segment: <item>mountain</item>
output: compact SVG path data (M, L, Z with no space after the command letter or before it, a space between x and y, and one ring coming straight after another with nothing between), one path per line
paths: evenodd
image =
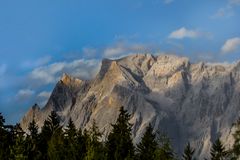
M115 60L103 59L100 71L93 80L81 80L64 74L61 79L56 85L46 105L42 109L35 105L28 111L21 121L21 126L26 130L28 124L34 117L38 125L42 126L43 122L53 109L60 115L62 124L66 124L71 116L77 127L88 128L95 119L98 126L105 135L112 129L110 124L115 122L118 116L119 107L124 106L132 116L131 121L133 128L134 143L138 142L149 123L153 125L155 131L160 130L167 133L171 140L176 152L181 153L188 140L196 149L196 154L201 158L209 156L209 152L212 142L220 136L226 147L230 147L233 142L232 133L234 129L231 125L239 118L240 108L240 62L229 64L205 63L201 62L197 63L191 63L188 58L169 55L164 55L154 56L150 54L137 54Z

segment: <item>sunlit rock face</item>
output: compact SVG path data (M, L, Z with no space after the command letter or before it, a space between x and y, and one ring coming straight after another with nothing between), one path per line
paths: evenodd
M115 60L103 59L100 71L93 80L86 81L75 78L65 74L62 78L56 85L45 107L41 108L36 105L29 110L23 118L21 122L22 127L26 130L28 124L34 117L40 127L50 112L54 109L60 115L62 124L65 125L71 117L77 127L88 128L95 119L102 132L106 135L111 129L111 123L115 122L118 116L118 111L121 106L124 106L132 116L130 121L133 125L132 131L135 144L139 141L147 125L150 123L154 126L154 130L161 130L169 135L175 150L179 155L188 141L196 148L196 155L201 158L208 157L211 144L219 135L227 148L233 143L232 132L232 124L238 119L240 108L240 63L230 64L192 63L187 58L168 55L164 55L154 56L150 54L137 54Z

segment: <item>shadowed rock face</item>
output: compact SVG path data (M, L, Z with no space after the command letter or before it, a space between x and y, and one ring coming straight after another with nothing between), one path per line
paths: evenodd
M240 109L240 63L232 64L209 64L202 63L191 64L187 58L167 55L154 56L149 54L138 54L115 60L104 59L102 63L101 69L96 77L90 81L85 81L65 75L62 78L57 84L50 97L46 106L41 109L35 105L23 118L21 122L22 127L26 130L28 124L34 116L40 128L43 124L43 122L52 110L57 111L61 118L61 122L65 125L71 117L77 127L88 128L95 119L100 129L107 135L111 128L110 124L115 122L118 116L118 110L122 105L132 114L131 121L133 129L134 142L138 142L149 123L153 125L155 130L160 130L167 133L171 139L177 153L181 153L185 145L189 140L196 149L196 154L201 158L208 157L211 144L220 135L227 148L232 145L233 139L231 135L232 131L232 124L238 118Z

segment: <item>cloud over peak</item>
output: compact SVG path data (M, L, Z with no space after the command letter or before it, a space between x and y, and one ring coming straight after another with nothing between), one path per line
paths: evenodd
M135 43L136 44L131 44L119 42L111 46L107 47L103 50L103 57L110 58L115 58L120 57L124 55L136 53L141 53L146 52L147 49L150 49L150 47L143 44L139 44Z
M93 60L77 59L79 60L74 60L70 62L58 62L45 66L39 67L35 69L30 73L29 77L30 79L33 83L37 81L39 85L45 85L55 83L60 77L63 73L68 73L73 76L84 79L91 79L97 72L99 68L100 64L101 63L97 60Z

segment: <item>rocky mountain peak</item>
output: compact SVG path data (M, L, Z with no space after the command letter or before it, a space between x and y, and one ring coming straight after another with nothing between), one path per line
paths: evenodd
M60 80L63 84L68 86L69 85L80 85L82 82L83 81L77 78L72 77L69 75L65 73L64 73L61 78Z
M41 111L39 106L37 105L39 104L34 104L25 115L22 119L21 122L22 127L26 129L27 127L28 129L28 125L30 121L31 123L32 119L39 119L39 117L37 116L41 115Z
M70 116L78 128L88 128L94 119L102 132L106 135L110 132L111 128L110 124L115 122L118 115L118 111L121 106L124 106L132 116L130 121L133 125L133 134L134 142L137 143L144 132L147 125L151 123L155 131L161 130L167 133L172 140L174 148L177 153L181 153L186 143L190 141L195 148L200 159L207 158L212 143L219 135L228 147L232 145L232 124L238 117L240 113L240 102L239 98L240 92L240 74L239 63L232 64L214 63L191 63L188 58L171 55L136 54L113 60L104 59L100 70L96 77L89 81L83 81L65 74L56 85L48 102L41 110L39 107L34 107L29 110L21 121L22 128L26 130L29 123L35 114L35 118L40 127L51 110L55 110L60 115L62 124L66 124Z

